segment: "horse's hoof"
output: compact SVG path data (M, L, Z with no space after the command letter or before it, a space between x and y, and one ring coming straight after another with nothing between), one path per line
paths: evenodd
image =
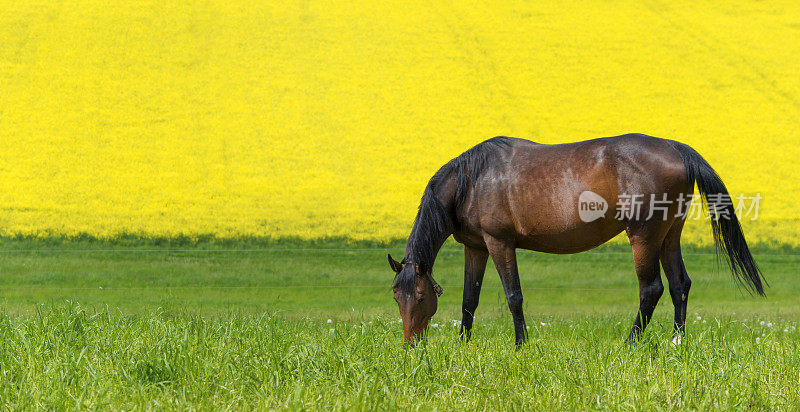
M672 338L670 345L674 348L682 344L682 339L681 335L677 335Z
M637 333L632 333L625 339L624 343L625 345L632 346L638 344L641 339L641 334Z

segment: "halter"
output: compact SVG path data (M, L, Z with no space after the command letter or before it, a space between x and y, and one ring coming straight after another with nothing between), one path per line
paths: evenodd
M430 273L426 273L425 275L430 282L431 282L433 289L437 296L437 298L441 296L443 292L443 288L435 281ZM414 263L406 256L399 262L402 264L409 264L414 265Z

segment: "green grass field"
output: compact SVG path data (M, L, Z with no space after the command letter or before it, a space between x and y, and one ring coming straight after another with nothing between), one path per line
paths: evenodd
M365 245L270 245L242 243L188 245L0 240L0 309L0 401L3 407L226 408L255 407L402 409L459 408L671 408L793 408L800 402L800 358L799 354L800 286L795 282L800 256L766 251L756 254L770 284L767 299L752 297L737 288L727 273L716 271L715 257L703 250L685 257L694 284L689 298L688 338L676 350L670 346L672 304L665 293L642 342L632 347L622 345L637 306L636 283L630 255L624 248L602 248L596 252L562 257L521 251L520 262L530 343L520 351L514 350L512 326L495 270L489 267L471 343L465 344L458 339L463 254L452 244L445 245L434 272L445 291L425 344L412 349L401 344L401 324L389 290L392 278L384 257L387 251L399 256L403 250Z

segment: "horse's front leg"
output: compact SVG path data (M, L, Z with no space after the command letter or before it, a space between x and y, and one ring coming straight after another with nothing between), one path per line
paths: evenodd
M462 321L460 334L462 339L466 341L470 340L472 325L473 327L474 314L479 302L479 297L488 257L488 251L465 246L465 274L462 307Z
M523 299L517 265L515 249L512 245L507 242L492 238L487 238L486 242L488 250L499 273L506 297L509 308L513 318L515 329L515 342L519 346L525 343L527 339L527 331L524 317L522 309L523 303Z

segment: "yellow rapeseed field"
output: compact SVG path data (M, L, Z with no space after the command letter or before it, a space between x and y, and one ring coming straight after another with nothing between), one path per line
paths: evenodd
M760 2L650 1L523 2L415 1L129 1L0 1L0 235L65 236L88 234L106 238L128 233L149 236L197 235L320 238L330 236L382 240L406 236L425 183L440 165L480 141L495 135L511 135L551 144L637 131L691 144L712 163L734 193L762 194L758 221L744 223L751 241L799 245L797 200L800 186L797 164L800 153L800 3L793 1ZM685 238L696 243L709 242L707 223L692 223Z

